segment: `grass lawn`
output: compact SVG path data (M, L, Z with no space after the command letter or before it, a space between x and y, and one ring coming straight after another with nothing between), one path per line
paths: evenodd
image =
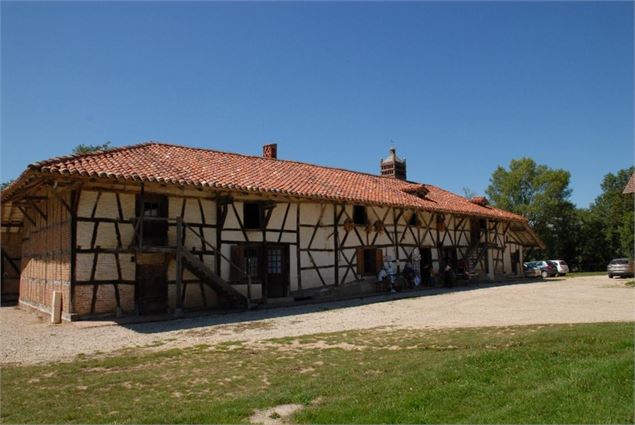
M152 352L147 349L132 349L107 358L80 358L73 362L23 367L3 367L1 422L63 423L233 423L246 422L254 410L292 403L306 405L289 420L303 423L633 423L633 378L634 370L633 323L604 323L600 324L532 326L447 330L372 330L316 335L267 341L257 346L236 343Z

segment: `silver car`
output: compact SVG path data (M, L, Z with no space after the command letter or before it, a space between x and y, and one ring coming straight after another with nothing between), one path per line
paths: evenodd
M635 276L635 270L634 263L632 259L624 258L618 258L611 261L607 267L608 277L611 278L615 276L624 277L631 277Z
M523 273L525 277L541 277L541 270L538 266L538 265L533 262L523 263Z
M549 260L553 263L554 263L557 268L557 272L559 276L564 276L569 272L569 268L567 264L564 260Z

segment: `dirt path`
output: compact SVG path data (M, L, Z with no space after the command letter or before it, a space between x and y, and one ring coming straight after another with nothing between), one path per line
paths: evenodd
M15 307L3 307L0 311L0 364L15 363L29 364L50 361L69 360L80 354L106 353L126 347L160 345L160 349L240 340L253 342L267 339L316 333L383 327L400 328L438 328L617 321L635 321L635 289L625 287L622 280L612 280L602 276L574 278L446 291L436 294L422 291L418 297L371 303L369 299L237 313L131 325L116 325L109 322L80 322L51 325L41 321L32 313L23 311Z

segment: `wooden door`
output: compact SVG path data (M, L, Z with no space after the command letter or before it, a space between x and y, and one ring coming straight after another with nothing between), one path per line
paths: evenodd
M484 220L476 219L471 219L470 224L471 244L474 245L480 242L480 238L482 233L482 229L484 224Z
M156 314L166 312L168 295L167 286L166 269L164 264L136 264L136 277L138 294L137 299L139 310L139 314Z
M517 250L511 253L511 262L512 274L517 275L518 273L518 267L520 260L520 258L519 251Z
M265 280L266 284L266 297L269 298L283 297L288 295L289 289L289 251L287 245L266 245L264 252L264 263L266 276Z
M420 266L421 282L425 285L429 283L433 265L432 256L432 249L428 247L421 247L420 250L421 257Z

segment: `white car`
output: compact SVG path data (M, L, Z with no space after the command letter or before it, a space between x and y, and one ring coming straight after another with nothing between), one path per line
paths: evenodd
M564 260L550 260L557 268L558 275L562 276L566 275L569 271L569 268L567 264Z

